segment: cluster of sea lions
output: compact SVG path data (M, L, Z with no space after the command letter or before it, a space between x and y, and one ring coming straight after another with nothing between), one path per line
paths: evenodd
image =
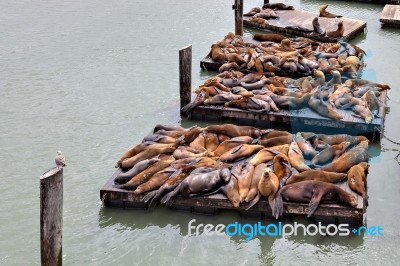
M278 10L294 10L294 6L288 6L282 3L275 3L269 4L263 4L265 5L261 8L257 7L253 8L247 13L243 14L243 16L251 17L250 20L251 21L258 24L263 25L267 25L269 24L268 19L278 19L279 17L275 11Z
M344 119L338 110L348 110L354 116L360 117L367 123L371 123L374 117L379 117L380 108L383 104L378 98L381 92L391 88L387 85L382 83L376 83L361 79L347 79L343 84L340 71L331 71L332 78L325 80L325 76L322 71L314 70L314 78L309 76L298 79L294 79L276 76L267 78L261 73L251 73L247 74L237 71L226 71L210 78L195 91L197 95L195 100L182 108L182 112L188 114L196 107L201 105L208 106L226 107L257 112L279 112L280 109L286 109L293 110L308 107L322 116L337 120ZM348 61L352 58L348 56ZM354 57L355 61L359 58Z
M261 129L249 126L238 126L230 124L212 125L203 128L196 126L187 129L177 126L157 125L151 134L145 137L141 143L126 151L117 162L116 167L123 169L114 180L114 186L121 189L132 190L134 194L144 194L143 200L151 208L160 203L170 205L178 195L184 198L221 193L225 194L234 207L238 207L243 203L248 210L263 197L267 197L274 216L279 217L283 210L283 200L311 203L308 216L313 215L320 202L327 201L351 207L357 207L356 198L335 185L329 184L343 181L348 178L349 187L366 199L366 175L368 167L368 140L361 136L316 134L308 132L298 133L294 135L288 132L269 129Z
M342 41L335 43L322 43L311 40L307 38L286 38L285 36L277 34L255 34L252 40L248 42L244 40L242 36L236 35L229 33L223 40L213 44L209 56L215 62L221 64L219 68L219 72L234 70L243 70L263 73L268 76L280 75L283 76L295 76L300 77L313 74L314 70L319 70L325 73L336 70L349 77L356 78L361 66L360 60L364 54L363 50L357 46Z

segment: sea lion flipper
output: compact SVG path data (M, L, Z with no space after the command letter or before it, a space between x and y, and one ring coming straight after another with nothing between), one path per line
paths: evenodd
M268 198L268 201L272 211L273 209L274 211L275 205L275 194L270 194Z
M234 154L238 152L243 146L244 145L240 145L236 147L232 149L231 155L232 154Z
M244 210L248 210L256 204L260 200L261 196L259 192L258 192L257 196L251 201L250 200L249 206Z
M274 219L277 219L282 215L283 211L283 203L282 196L280 192L278 192L274 198L270 200L274 201L272 203L273 208L272 211L272 216L276 218ZM281 189L280 191L282 191Z
M143 197L142 202L146 203L150 200L156 195L157 191L156 190L154 191L149 192Z
M308 218L310 218L315 212L319 205L321 198L323 194L316 191L314 191L314 193L310 201L309 206L309 211L307 217Z
M177 194L179 193L181 183L175 189L163 196L163 198L159 201L163 204L168 205L166 206L171 206Z

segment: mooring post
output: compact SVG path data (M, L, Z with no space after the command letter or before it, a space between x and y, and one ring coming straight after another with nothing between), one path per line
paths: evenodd
M192 45L189 45L179 50L179 71L180 93L180 107L182 110L182 106L183 107L191 102L191 83L192 61ZM181 114L182 116L182 111Z
M243 0L235 0L235 4L231 7L235 10L235 35L238 35L243 36Z
M40 228L41 262L41 266L47 266L62 265L62 240L63 218L63 167L56 167L49 170L40 177Z

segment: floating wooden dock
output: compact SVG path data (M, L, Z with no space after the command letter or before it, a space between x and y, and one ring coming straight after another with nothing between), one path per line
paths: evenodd
M338 39L309 33L303 31L285 28L285 27L298 25L313 30L312 21L318 14L313 13L301 10L279 10L275 11L280 18L275 19L268 19L269 25L262 25L250 21L251 17L243 16L243 23L245 26L262 30L268 30L274 32L306 37L324 42L337 42ZM344 36L340 39L347 41L364 32L367 25L365 21L341 17L343 18L338 18L338 21L343 21L344 29ZM329 32L337 29L337 25L334 18L319 17L319 22L322 28ZM346 14L338 14L342 16Z
M353 135L364 134L374 134L376 138L380 137L380 131L383 130L385 113L385 109L382 105L379 112L380 118L374 118L370 124L366 124L364 120L358 117L353 116L351 111L347 110L336 110L339 114L343 116L343 120L334 120L320 115L307 107L295 110L289 110L281 109L277 112L271 111L266 113L250 111L234 108L211 106L199 106L193 109L189 119L196 120L212 121L217 119L220 121L225 118L243 119L248 120L254 124L261 122L268 122L267 127L273 128L274 123L283 123L290 127L292 132L311 130L316 133L320 133L330 131L336 131ZM383 90L379 98L381 102L386 103L386 91Z
M385 7L384 7L380 17L380 22L385 26L400 26L400 5L385 5Z
M170 207L173 209L211 215L217 214L219 210L230 210L239 212L241 216L248 217L253 217L257 219L266 219L275 220L272 216L271 209L267 200L263 198L249 210L245 210L249 203L242 203L238 208L234 207L226 197L222 194L216 194L211 196L196 197L185 199L178 196ZM356 208L350 208L334 204L321 204L316 211L313 217L309 218L314 222L321 222L325 224L341 224L345 223L354 226L362 225L364 220L365 205L362 197L355 193L350 189L345 181L338 184L341 188L357 197L358 205ZM115 188L113 187L114 179L122 170L118 169L100 190L100 198L106 207L111 207L127 209L136 209L147 210L147 205L141 201L146 194L136 195L131 191ZM284 202L284 209L283 216L280 217L280 220L291 219L296 215L307 215L308 209L308 204L289 202Z

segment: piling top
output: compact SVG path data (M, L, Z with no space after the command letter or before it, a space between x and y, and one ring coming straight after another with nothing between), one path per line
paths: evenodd
M60 172L64 168L60 167L57 166L47 171L40 176L40 180L47 178L51 176L53 176Z

